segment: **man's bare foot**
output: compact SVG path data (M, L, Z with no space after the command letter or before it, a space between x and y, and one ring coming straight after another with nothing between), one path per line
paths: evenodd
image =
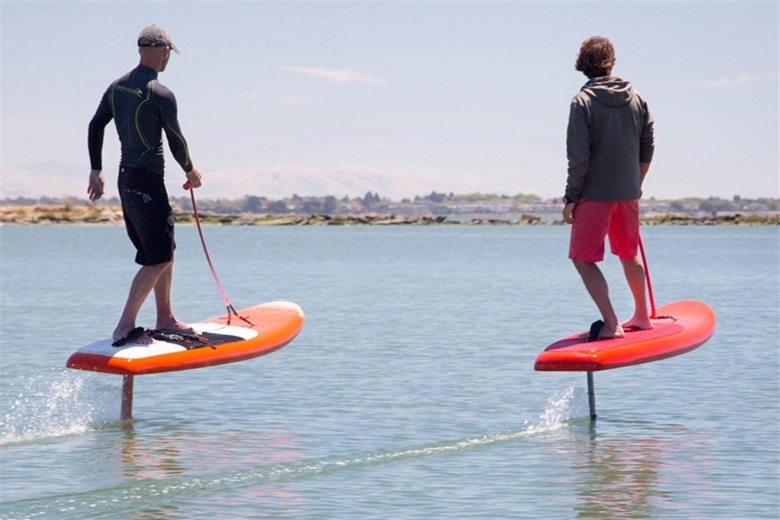
M614 328L611 327L605 323L599 331L598 339L608 339L621 338L626 335L623 331L623 327L618 323Z
M606 324L601 327L598 335L598 339L608 339L619 338L624 336L624 331L621 325L617 324L613 329Z
M191 334L195 333L194 329L183 323L179 321L174 318L174 319L163 321L165 322L158 322L156 329L180 333L185 334Z
M622 326L623 329L645 330L649 330L653 329L653 324L648 316L634 316L629 320L623 323Z
M133 344L148 345L154 343L154 339L145 333L144 329L140 327L133 327L126 329L117 327L111 337L115 340L113 346L122 346L126 344Z
M617 324L613 327L600 320L598 320L592 324L589 332L579 335L577 339L592 341L596 341L602 339L610 339L619 338L624 336L624 331L621 325Z

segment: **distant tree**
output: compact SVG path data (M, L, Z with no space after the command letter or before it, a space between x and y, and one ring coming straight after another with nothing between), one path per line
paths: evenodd
M426 197L426 198L432 202L439 203L443 202L447 197L446 194L442 193L438 193L432 190L431 194Z
M493 194L484 194L477 192L478 193L473 193L453 196L454 200L462 202L472 203L482 201L487 201L492 200L498 197L497 195Z
M337 208L337 199L332 196L326 196L323 203L322 208L322 212L326 214L332 214L336 212Z
M709 212L714 212L716 211L714 202L708 201L704 201L699 204L699 210Z
M532 194L524 194L520 193L511 198L517 203L520 204L531 204L543 200L539 196Z
M262 211L263 205L261 198L256 196L248 196L245 200L242 209L243 211L253 213L259 213Z
M269 204L266 209L270 213L287 213L290 211L284 201L278 200L279 201L274 201Z
M730 210L733 206L730 202L725 200L713 197L708 198L710 199L703 201L699 204L699 209L703 211L711 212L724 211Z
M322 204L319 199L314 198L310 198L304 202L300 207L300 211L304 213L314 214L322 212Z

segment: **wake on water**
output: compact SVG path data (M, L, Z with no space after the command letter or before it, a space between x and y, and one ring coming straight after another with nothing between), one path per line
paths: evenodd
M191 496L214 495L271 483L291 481L351 469L458 452L531 437L566 428L572 421L588 416L587 395L582 388L568 387L549 398L546 408L536 421L526 420L520 430L439 442L401 450L372 452L353 457L338 456L324 459L283 463L241 470L219 471L197 475L157 479L146 479L97 490L6 502L0 506L0 518L16 518L19 513L25 518L44 517L55 512L77 514L81 511L108 517L115 513L120 514L134 503L147 503L157 497L169 501L178 496L185 500ZM121 388L71 371L60 371L53 377L36 377L22 383L3 384L14 395L3 395L3 400L11 405L0 424L0 446L15 443L80 434L95 430L119 420L118 404L121 394Z
M119 401L121 397L121 387L96 379L75 371L62 369L52 369L52 374L36 376L22 381L15 381L6 373L0 397L0 402L5 409L0 420L0 446L16 443L85 433L119 421ZM429 453L421 452L420 455L432 454L492 443L554 430L564 427L570 420L587 415L586 395L581 388L570 387L556 393L548 401L548 405L537 421L531 424L526 419L523 429L518 432L488 435L478 438L459 441L451 445L445 444ZM383 458L395 459L384 453Z
M3 411L0 421L0 446L15 443L84 433L95 429L106 423L117 421L119 408L118 404L121 397L121 388L71 370L61 369L52 369L52 373L19 380L8 374L3 375L2 391L0 395Z

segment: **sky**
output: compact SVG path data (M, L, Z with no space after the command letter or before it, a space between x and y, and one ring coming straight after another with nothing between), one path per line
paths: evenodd
M565 142L569 103L587 79L573 68L581 41L596 34L607 37L615 44L617 59L613 74L630 81L647 101L655 123L656 151L644 188L644 198L673 199L688 197L780 197L778 162L779 2L262 2L9 2L1 1L0 198L77 196L85 199L89 164L86 142L88 124L108 84L138 65L137 36L147 24L166 28L182 53L173 55L158 79L176 94L180 123L194 163L205 176L199 197L237 199L252 194L276 199L291 196L363 196L368 190L397 201L432 192L532 194L547 198L563 196L567 169ZM107 127L103 155L108 197L115 196L119 146L113 124ZM166 183L172 196L182 196L184 175L166 147Z

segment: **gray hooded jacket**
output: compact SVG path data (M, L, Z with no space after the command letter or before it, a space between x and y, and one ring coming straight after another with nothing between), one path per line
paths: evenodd
M575 202L581 199L600 201L618 201L640 199L640 163L650 163L654 152L654 136L653 121L645 101L629 82L614 76L591 78L572 100L567 133L568 178L565 195L568 202Z

